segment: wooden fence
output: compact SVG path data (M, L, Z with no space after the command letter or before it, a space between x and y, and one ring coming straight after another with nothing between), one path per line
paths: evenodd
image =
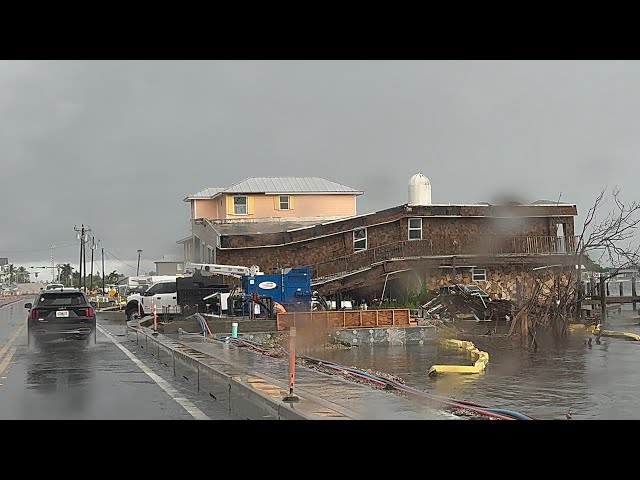
M311 326L315 328L324 329L347 328L360 328L406 326L410 325L410 309L379 309L377 310L350 310L328 311L296 312L290 312L277 315L277 331L285 330L292 326L299 327Z

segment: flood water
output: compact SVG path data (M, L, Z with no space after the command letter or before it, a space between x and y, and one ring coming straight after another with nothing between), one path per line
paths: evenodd
M490 360L484 373L467 375L453 374L441 374L434 378L428 376L429 368L435 364L472 365L475 360L464 350L444 346L437 340L422 345L398 346L362 346L349 349L330 349L314 352L313 356L346 366L394 375L401 378L407 385L430 393L498 408L514 410L538 419L565 419L568 412L573 419L640 419L640 342L603 336L599 345L594 340L590 348L585 340L596 337L580 329L561 339L538 335L539 350L525 349L504 336L484 336L488 324L471 322L476 333L456 338L472 341L480 350L488 352ZM609 319L606 329L640 334L640 318L637 313L627 311L622 316ZM507 333L508 325L498 326L498 334Z

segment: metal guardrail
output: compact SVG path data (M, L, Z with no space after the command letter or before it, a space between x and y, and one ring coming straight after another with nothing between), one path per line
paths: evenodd
M517 255L549 255L556 254L567 255L575 252L579 237L575 236L562 237L544 236L500 236L468 237L454 238L450 236L433 236L420 240L407 240L393 243L365 250L312 265L312 278L321 278L356 271L376 263L392 259L405 258L468 255L485 255L494 256Z

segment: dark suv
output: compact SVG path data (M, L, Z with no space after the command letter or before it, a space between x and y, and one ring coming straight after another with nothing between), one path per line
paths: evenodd
M28 345L32 346L37 340L44 339L71 338L84 339L88 345L95 345L97 333L96 324L96 316L94 308L87 297L82 291L51 290L39 292L33 303L26 303L25 308L30 309L28 317Z

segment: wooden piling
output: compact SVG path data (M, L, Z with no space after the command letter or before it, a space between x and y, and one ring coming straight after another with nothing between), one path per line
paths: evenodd
M601 329L604 329L604 324L606 320L607 315L606 300L605 278L601 276L600 281L600 306L601 322L600 320L601 325Z
M636 276L634 275L632 276L631 285L631 294L634 299L637 296L636 289ZM634 300L634 302L632 302L632 307L634 311L637 311L637 304Z

